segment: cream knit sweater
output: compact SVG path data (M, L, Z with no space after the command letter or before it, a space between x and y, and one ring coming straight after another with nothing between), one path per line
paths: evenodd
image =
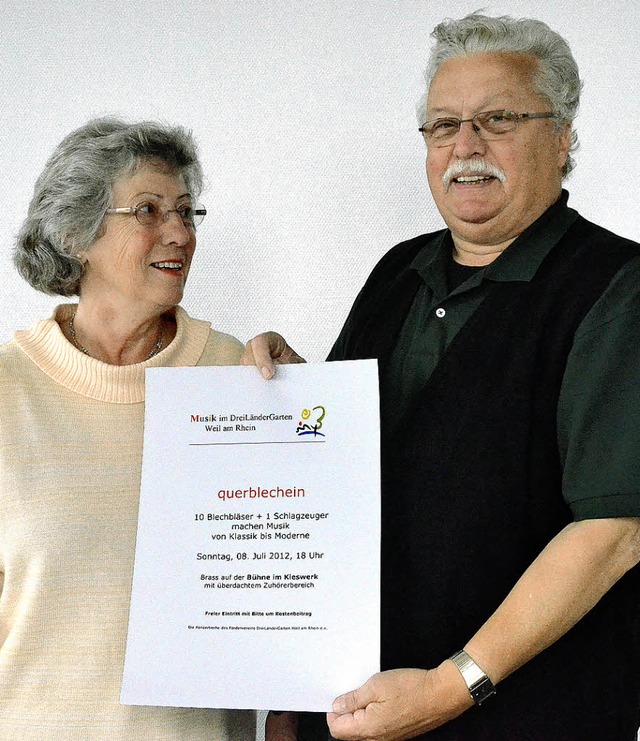
M180 308L176 309L177 335L169 346L147 362L129 366L112 366L83 355L64 338L54 318L36 323L31 329L15 333L14 339L0 348L0 739L26 741L250 741L255 738L255 717L253 712L122 706L119 702L135 544L142 447L145 367L238 364L243 345L232 337L210 330L210 324L192 319ZM67 319L75 307L66 304L56 309L56 319Z

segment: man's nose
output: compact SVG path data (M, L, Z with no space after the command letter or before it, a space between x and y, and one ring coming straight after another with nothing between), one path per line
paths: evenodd
M465 120L460 123L459 129L455 137L453 153L460 159L465 159L475 155L482 155L486 153L487 145L486 141L480 136L478 126L471 120Z

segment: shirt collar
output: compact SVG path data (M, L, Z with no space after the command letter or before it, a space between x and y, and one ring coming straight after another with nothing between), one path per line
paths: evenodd
M465 288L471 288L485 280L500 281L530 281L533 277L544 259L578 217L578 213L567 206L569 193L563 189L560 198L523 232L493 262L473 276L464 284ZM416 255L411 265L436 294L443 296L447 294L446 281L446 266L453 249L453 241L449 230L445 230L433 241Z
M436 297L442 298L447 295L447 265L453 250L453 241L449 230L444 230L417 253L410 266L417 271L422 279L431 289Z

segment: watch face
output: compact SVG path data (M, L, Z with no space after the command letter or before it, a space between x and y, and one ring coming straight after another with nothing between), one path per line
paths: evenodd
M470 688L470 693L475 703L479 705L492 695L496 693L495 687L489 678L485 674L485 678L478 684L472 688Z
M495 693L495 688L490 679L465 651L460 651L450 658L455 664L461 673L464 680L475 703L479 705L489 697Z

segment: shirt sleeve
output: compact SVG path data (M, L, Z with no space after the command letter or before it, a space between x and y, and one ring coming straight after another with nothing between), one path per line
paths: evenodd
M559 449L563 466L563 492L576 520L615 517L640 516L640 258L635 258L621 269L579 326L567 364L560 395L558 410Z

